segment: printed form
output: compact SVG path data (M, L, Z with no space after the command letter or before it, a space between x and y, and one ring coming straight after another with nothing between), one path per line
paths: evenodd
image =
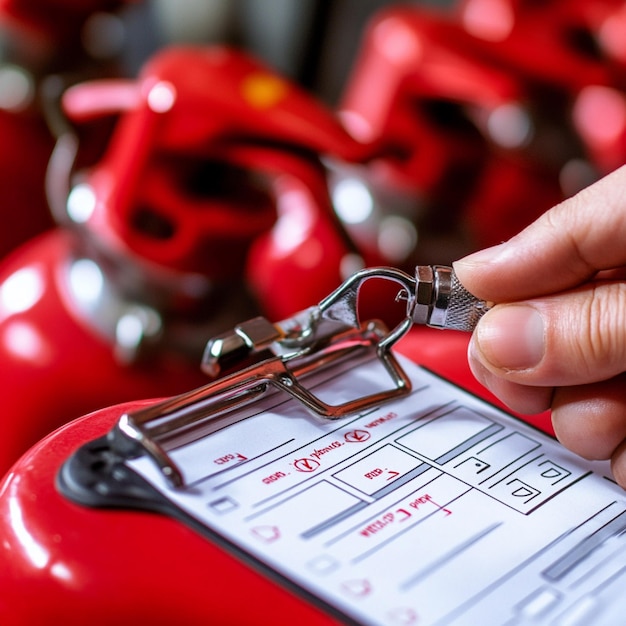
M330 422L310 415L301 405L277 393L214 428L212 433L170 452L186 477L187 487L171 489L146 457L127 463L180 508L260 562L347 617L345 621L376 625L488 625L549 624L568 626L623 623L626 606L626 495L608 476L608 465L584 462L544 434L402 358L414 385L411 393L364 414ZM376 361L317 378L312 386L327 402L345 402L347 394L370 393L386 376Z

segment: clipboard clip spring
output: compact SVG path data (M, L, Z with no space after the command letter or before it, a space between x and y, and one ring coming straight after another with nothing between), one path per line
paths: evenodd
M396 268L381 267L364 269L354 274L318 304L274 325L261 316L243 323L208 341L202 361L203 371L217 379L205 386L145 407L123 414L108 436L111 448L124 457L145 453L157 464L165 479L174 487L184 487L184 476L166 450L198 437L203 425L260 398L272 388L284 392L324 419L334 420L367 410L410 391L411 382L391 351L391 347L416 323L470 331L490 305L473 297L459 283L451 268L443 266L418 266L414 277ZM392 381L388 388L335 405L327 404L302 384L301 379L330 364L347 359L357 362L361 354L370 358L373 351ZM406 314L392 331L375 321L360 323L358 309L359 291L370 279L383 279L397 283L401 287L395 299L406 302Z

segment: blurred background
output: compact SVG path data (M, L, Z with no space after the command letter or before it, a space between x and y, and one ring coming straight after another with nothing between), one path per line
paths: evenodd
M624 163L626 156L626 9L623 0L465 0L398 3L375 0L0 0L0 387L6 403L0 439L0 472L36 440L71 418L124 400L171 395L208 382L199 365L207 339L256 314L278 321L318 302L356 269L388 264L412 272L416 264L450 263L468 252L506 240L550 207ZM374 289L362 295L364 316L388 319L397 314L393 295Z

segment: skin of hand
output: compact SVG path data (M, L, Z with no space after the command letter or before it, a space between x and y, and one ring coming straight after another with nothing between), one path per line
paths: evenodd
M472 336L468 354L471 369L478 380L515 411L531 415L551 408L553 425L558 438L567 448L588 459L610 459L615 480L626 489L626 170L624 166L548 211L520 233L508 241L465 257L453 264L460 282L477 297L496 303L479 322Z

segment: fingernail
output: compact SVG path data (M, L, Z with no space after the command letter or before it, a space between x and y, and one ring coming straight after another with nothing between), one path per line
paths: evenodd
M543 318L537 309L526 305L502 305L496 307L487 313L481 320L477 328L476 337L477 348L484 359L494 367L506 370L522 370L534 367L542 360L545 350Z

